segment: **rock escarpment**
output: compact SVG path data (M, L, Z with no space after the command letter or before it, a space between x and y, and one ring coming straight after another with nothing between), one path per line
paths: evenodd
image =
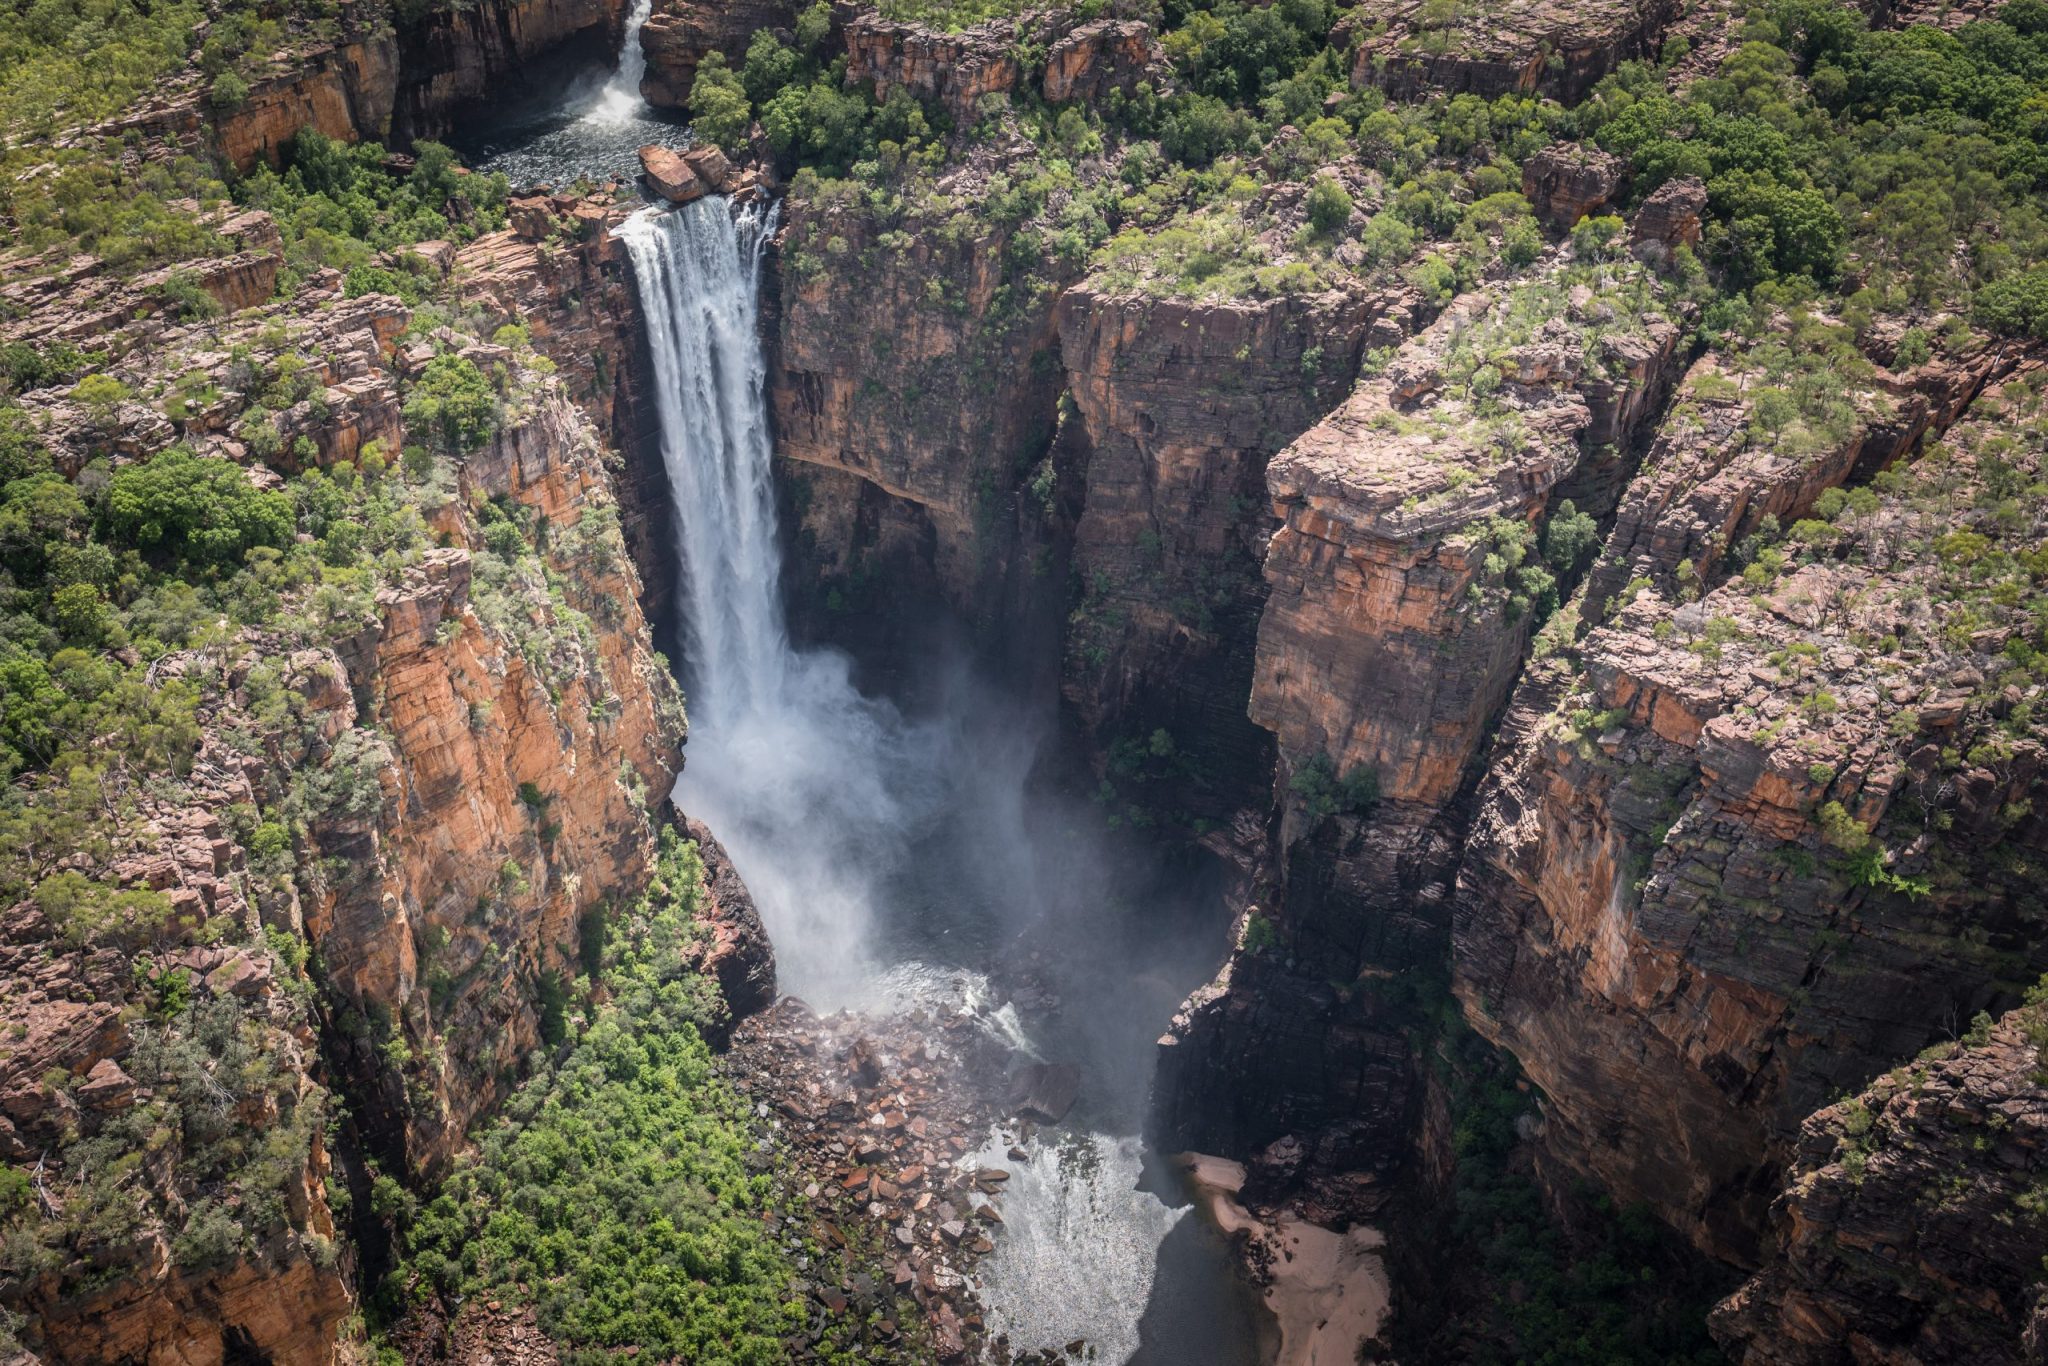
M1711 1326L1731 1357L1747 1366L1817 1366L1821 1363L1911 1360L2018 1363L2037 1359L2044 1313L2036 1269L2048 1251L2048 1221L2042 1210L2048 1107L2040 1051L2045 1034L2040 1006L2031 1006L1996 1021L1982 1016L1965 1040L1935 1045L1914 1061L1891 1070L1861 1093L1813 1114L1801 1127L1787 1182L1771 1209L1780 1249L1764 1269L1716 1311Z
M353 1093L348 1162L361 1140L389 1175L416 1181L445 1166L470 1124L504 1097L547 1032L551 997L577 969L586 919L644 882L655 834L650 812L679 765L681 702L648 637L604 457L593 429L530 349L423 329L390 297L339 298L339 279L321 276L290 299L208 325L146 315L113 339L111 373L142 394L159 372L185 377L155 410L130 401L93 414L53 387L19 399L62 472L88 457L238 466L257 491L292 485L314 507L351 497L383 553L364 560L361 528L324 520L314 584L260 616L137 668L136 716L160 716L175 754L190 706L192 756L146 782L117 766L93 778L92 832L54 860L29 858L0 933L10 1045L0 1064L0 1149L33 1177L34 1235L9 1238L7 1304L30 1314L30 1345L48 1360L333 1360L336 1328L354 1308L352 1255L336 1226L326 1147L340 1087ZM399 402L428 369L457 357L500 380L474 448L442 450L446 436ZM773 979L729 869L713 897L731 915L705 965L751 1003ZM40 337L65 310L61 298L11 325ZM61 802L64 786L43 780L31 800ZM400 468L384 457L417 443Z
M188 148L213 150L240 173L266 161L276 164L286 144L303 128L342 142L373 140L404 147L416 139L446 137L459 116L528 91L529 72L544 59L581 45L599 53L616 49L626 21L627 0L484 0L474 5L431 9L415 22L395 29L386 15L347 7L333 39L278 52L250 82L247 97L227 108L215 108L196 70L174 76L157 96L101 130L175 140Z
M1444 894L1456 860L1455 833L1442 822L1517 674L1537 601L1556 587L1538 561L1536 528L1563 490L1598 491L1618 449L1629 450L1678 368L1682 327L1660 308L1657 277L1632 262L1574 263L1559 257L1501 293L1468 295L1363 380L1344 404L1273 459L1266 477L1281 523L1264 560L1271 592L1261 617L1250 714L1278 740L1283 813L1264 885L1227 972L1178 1019L1163 1061L1164 1127L1176 1142L1242 1152L1284 1135L1324 1134L1325 1157L1376 1173L1403 1159L1420 1094L1403 1028L1411 1019L1416 985L1448 947Z
M639 92L649 103L660 108L685 108L697 67L707 53L718 52L735 69L742 64L749 43L756 32L766 30L788 39L801 6L793 0L660 0L640 31L646 66Z
M1599 81L1626 60L1655 55L1665 30L1678 18L1681 7L1672 0L1599 0L1595 3L1562 5L1549 0L1520 0L1484 8L1434 5L1421 0L1369 0L1346 20L1360 36L1351 67L1353 85L1377 87L1395 98L1414 99L1435 92L1472 92L1489 98L1510 93L1547 95L1569 105L1584 99Z
M1033 568L1018 549L1033 517L1045 512L1018 497L1048 455L1061 383L1054 309L1060 287L1077 272L1063 260L1010 250L1018 229L977 222L968 206L1029 173L1029 165L979 160L940 179L935 196L885 216L873 212L857 189L792 186L778 243L779 309L767 391L797 537L797 576L852 610L874 606L861 596L885 569L900 609L922 599L985 621L999 615L1015 584L1029 585Z
M2040 462L2035 426L2016 452L1993 413L2030 425L2037 400L2019 387L1888 479L1885 495L1834 496L1783 545L1759 553L1740 578L1684 605L1644 588L1578 648L1579 668L1528 701L1534 720L1497 761L1470 836L1457 896L1455 987L1475 1028L1513 1052L1545 1095L1545 1151L1627 1201L1643 1201L1715 1256L1754 1265L1766 1206L1803 1117L1982 1008L2000 1008L2048 964L2048 934L2026 874L2048 833L2035 813L2044 755L2026 726L2034 684L1999 663L2018 621L1985 599L1984 557L2032 554L2033 529L1994 517L1985 484Z
M1063 692L1074 713L1100 744L1143 742L1164 729L1184 769L1176 798L1199 815L1226 821L1241 801L1263 801L1271 764L1270 740L1242 714L1265 583L1260 571L1272 525L1264 493L1267 460L1341 396L1368 344L1400 339L1414 304L1395 291L1377 295L1362 285L1321 294L1246 300L1191 300L1111 293L1085 283L1063 295L1060 306L1061 352L1075 411L1070 467L1082 477L1081 512L1073 537L1072 564L1084 591L1066 629Z

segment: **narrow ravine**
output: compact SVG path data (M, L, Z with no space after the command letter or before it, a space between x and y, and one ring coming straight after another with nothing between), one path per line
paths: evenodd
M775 210L708 198L678 209L647 209L623 229L648 322L664 462L678 514L679 620L693 732L676 804L717 831L752 890L776 947L783 988L819 1010L887 1011L945 1002L972 1010L1018 1059L1069 1062L1080 1068L1080 1094L1065 1128L1040 1132L1021 1162L992 1134L989 1159L1011 1169L1005 1229L982 1269L991 1329L1025 1348L1087 1339L1102 1360L1240 1364L1256 1356L1257 1315L1220 1242L1141 1138L1154 1043L1181 997L1211 971L1224 937L1219 902L1197 877L1168 877L1102 837L1100 815L1035 781L1049 720L956 660L931 659L941 704L912 714L857 690L843 655L793 643L784 615L756 291Z

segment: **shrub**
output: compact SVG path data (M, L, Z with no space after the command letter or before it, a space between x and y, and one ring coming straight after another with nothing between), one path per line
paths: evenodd
M127 466L115 474L107 489L106 516L110 531L142 549L174 562L209 568L237 564L250 549L260 546L283 547L291 543L295 530L292 502L284 493L256 490L242 469L226 460L200 457L184 446L173 446L144 464Z
M481 447L491 435L497 421L497 399L488 380L474 363L463 357L444 353L431 360L408 394L403 413L408 424L429 437L445 454L462 455Z
M722 53L713 51L706 54L697 68L688 103L694 132L705 141L727 149L743 148L752 122L752 108L740 77L729 69ZM750 50L749 65L751 70L753 54Z
M1317 234L1325 236L1333 235L1348 223L1354 209L1353 198L1340 183L1328 177L1319 177L1311 187L1306 198L1306 210L1310 225Z

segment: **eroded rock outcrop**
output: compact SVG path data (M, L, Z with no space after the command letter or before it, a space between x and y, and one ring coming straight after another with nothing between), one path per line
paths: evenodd
M2036 401L2018 389L2003 400L1984 399L1943 448L1913 460L1886 494L1843 499L1723 587L1688 605L1645 589L1582 643L1577 675L1547 684L1559 701L1506 745L1474 821L1458 886L1454 985L1475 1028L1513 1053L1545 1096L1543 1148L1566 1172L1593 1176L1620 1201L1644 1201L1707 1252L1752 1265L1781 1162L1805 1116L1982 1008L1999 1008L2048 963L2048 930L2022 872L2048 835L2035 812L2045 753L2029 725L2031 681L2001 678L2000 654L2018 622L1987 602L1954 556L2030 552L2032 527L1988 523L1983 480L2041 460L2037 434L2016 450L1997 433Z
M1271 592L1261 619L1250 716L1279 742L1281 819L1230 967L1178 1017L1161 1060L1162 1125L1174 1140L1213 1151L1248 1152L1288 1133L1314 1141L1323 1159L1373 1177L1404 1161L1421 1094L1407 1037L1417 982L1449 946L1444 896L1457 859L1456 831L1443 820L1519 670L1541 581L1521 572L1547 509L1568 490L1594 496L1667 390L1678 366L1682 326L1660 308L1661 285L1634 263L1574 264L1558 258L1501 293L1468 295L1359 384L1347 401L1272 460L1266 478L1280 522L1264 561Z
M2044 1312L2037 1271L2048 1251L2048 1222L2040 1206L2048 1163L2048 1091L2043 1088L2041 1009L2030 1006L1993 1023L1985 1016L1965 1041L1939 1044L1856 1095L1811 1116L1802 1126L1786 1185L1772 1206L1777 1245L1760 1272L1715 1312L1710 1325L1733 1359L1747 1366L1823 1366L1908 1360L2019 1363L2038 1359Z
M756 31L768 30L788 39L801 6L794 0L661 0L644 24L640 38L647 63L639 92L649 103L661 108L685 108L698 66L706 54L718 51L735 70L742 64L748 45Z
M1467 13L1463 7L1428 4L1426 0L1368 0L1347 21L1361 36L1353 61L1353 85L1378 87L1396 98L1419 98L1431 93L1473 92L1489 98L1510 93L1546 95L1568 104L1582 100L1603 77L1628 59L1654 55L1664 33L1681 12L1674 0L1602 0L1585 4L1559 4L1551 0L1522 0Z
M966 209L998 177L1029 172L1005 156L977 158L938 181L937 193L884 218L853 188L808 192L792 187L777 248L779 303L768 395L798 534L799 579L853 599L885 564L901 607L921 598L977 614L990 613L1012 577L1031 574L1016 552L1020 519L1035 515L1019 495L1048 457L1061 381L1054 311L1060 288L1079 271L1063 258L1020 259L1010 248L1016 228L992 227Z
M1073 539L1073 564L1084 593L1067 626L1062 691L1077 715L1106 749L1117 737L1146 743L1163 728L1185 770L1174 796L1187 810L1226 820L1240 801L1263 800L1271 769L1271 740L1242 714L1251 681L1253 646L1267 585L1260 571L1272 525L1265 492L1267 460L1342 396L1369 341L1400 340L1415 306L1397 291L1376 293L1362 284L1321 294L1255 299L1188 300L1112 293L1085 284L1066 293L1060 305L1061 351L1078 420L1074 469L1083 473L1082 509Z

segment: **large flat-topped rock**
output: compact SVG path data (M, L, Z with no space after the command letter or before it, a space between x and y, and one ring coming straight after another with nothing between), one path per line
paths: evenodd
M1588 0L1582 4L1555 0L1506 0L1483 4L1455 0L1365 0L1349 20L1362 35L1351 72L1354 85L1380 87L1396 98L1416 98L1435 92L1473 92L1490 97L1506 93L1543 94L1574 104L1625 60L1653 55L1681 7L1672 0Z
M1606 458L1589 454L1626 443L1669 388L1683 329L1662 311L1659 278L1633 260L1582 262L1558 257L1507 286L1466 296L1358 386L1346 403L1273 459L1266 479L1280 525L1264 565L1271 592L1260 626L1251 713L1295 763L1325 754L1338 773L1371 768L1388 799L1431 807L1448 797L1514 677L1535 602L1547 591L1532 559L1533 525L1548 513L1555 490L1585 484Z

